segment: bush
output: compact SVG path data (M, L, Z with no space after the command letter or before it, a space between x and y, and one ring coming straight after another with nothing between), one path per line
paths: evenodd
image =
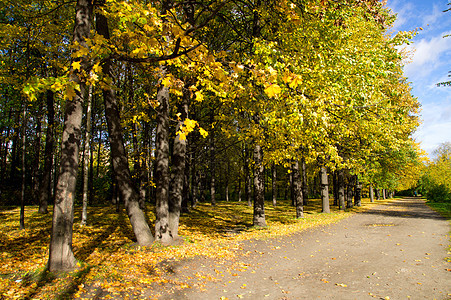
M429 201L436 202L451 202L451 190L444 185L445 184L442 184L438 185L434 185L426 192L426 196Z

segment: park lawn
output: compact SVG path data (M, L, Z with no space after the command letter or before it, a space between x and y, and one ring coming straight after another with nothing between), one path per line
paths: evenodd
M156 244L151 247L136 247L132 230L124 210L117 214L113 206L105 207L89 207L88 212L88 225L80 226L81 209L77 206L75 213L73 240L73 249L75 256L79 261L79 269L71 273L53 274L46 271L45 266L47 262L51 228L51 213L45 215L37 214L37 206L27 206L25 212L25 230L19 230L19 207L0 207L1 222L0 227L0 298L13 299L43 299L93 297L100 289L113 297L132 298L139 294L140 287L148 287L152 284L164 284L168 282L166 271L160 267L162 262L173 262L202 255L217 260L234 259L235 251L240 249L240 242L251 239L264 239L289 234L312 227L334 223L355 213L383 202L370 203L368 199L362 199L362 207L350 209L344 212L331 205L331 214L321 214L321 201L313 198L305 208L305 219L295 219L295 209L286 201L279 201L275 208L270 202L264 203L268 228L252 228L252 216L253 208L242 202L220 202L214 207L206 203L201 203L189 213L181 216L179 234L184 237L184 242L177 245L166 247ZM151 228L155 219L153 206L148 205L147 214ZM185 288L192 287L183 282L170 282ZM214 279L199 277L199 286L205 281Z

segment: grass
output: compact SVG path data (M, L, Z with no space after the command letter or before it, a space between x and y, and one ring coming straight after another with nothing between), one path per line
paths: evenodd
M265 203L267 228L252 228L252 217L253 209L243 202L220 202L214 207L209 204L201 203L189 213L181 216L179 235L184 236L185 242L176 246L165 247L157 244L147 248L135 247L133 233L125 212L116 213L114 207L91 207L88 211L88 225L80 226L80 208L76 208L73 235L73 250L77 259L81 261L81 268L68 274L53 274L44 269L47 261L51 226L51 214L43 215L37 213L38 208L34 206L25 207L25 230L19 230L19 208L0 209L0 294L0 298L13 299L63 299L84 297L89 298L108 296L123 298L134 298L145 288L153 284L164 284L168 282L167 269L163 268L161 263L178 261L199 256L206 256L216 260L233 259L241 241L252 239L265 239L288 234L316 226L326 225L348 217L353 213L383 202L369 203L368 199L364 199L360 208L354 208L344 212L332 206L330 214L321 214L321 201L313 198L305 209L305 218L296 220L294 208L286 201L280 201L275 208L270 202ZM149 206L147 210L148 219L154 221L153 207ZM172 282L187 287L191 287L183 282ZM199 280L210 280L205 278L199 275Z
M451 220L451 202L432 202L428 201L430 202L426 202L427 205L439 213L448 220Z
M425 203L434 210L447 219L451 226L451 202L433 202L429 201ZM448 257L445 257L446 261L451 262L451 232L449 233L450 243L448 247Z

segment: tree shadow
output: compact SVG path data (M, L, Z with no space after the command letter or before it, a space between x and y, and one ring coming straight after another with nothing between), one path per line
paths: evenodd
M378 215L390 217L407 218L424 219L443 220L447 219L439 214L428 207L424 202L424 201L418 198L404 198L402 199L396 200L380 207L378 207L362 212L362 214L373 215ZM395 209L386 209L390 206L391 207L395 207Z

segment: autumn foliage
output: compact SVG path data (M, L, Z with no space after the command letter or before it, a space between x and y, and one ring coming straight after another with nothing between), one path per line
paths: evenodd
M95 296L130 297L142 296L141 291L145 291L149 298L157 297L158 286L167 283L168 270L166 265L201 256L206 256L218 262L235 258L234 250L239 249L241 241L249 239L263 239L289 234L315 226L328 224L350 216L351 212L345 213L335 210L330 214L319 214L321 203L313 199L304 219L298 221L288 203L282 202L278 207L267 207L268 228L262 229L252 229L252 209L244 203L231 203L221 202L215 207L205 204L201 204L189 214L182 215L180 229L183 239L178 246L164 247L158 244L148 248L141 248L135 244L134 236L123 210L118 214L112 207L93 207L89 209L89 225L85 226L75 225L74 230L74 254L80 260L78 270L65 274L50 273L43 268L47 261L51 221L51 216L37 213L36 207L26 207L26 221L30 229L18 230L18 210L12 207L2 209L0 261L0 294L7 299L19 299L28 298L51 299L58 297L82 297L91 298ZM206 281L216 279L199 274L192 274L192 278L179 278L180 282L171 282L181 289L188 288L202 288ZM238 272L241 267L237 259L231 272ZM148 207L148 217L153 220L152 207ZM78 208L76 216L80 216ZM76 217L75 222L80 220Z

